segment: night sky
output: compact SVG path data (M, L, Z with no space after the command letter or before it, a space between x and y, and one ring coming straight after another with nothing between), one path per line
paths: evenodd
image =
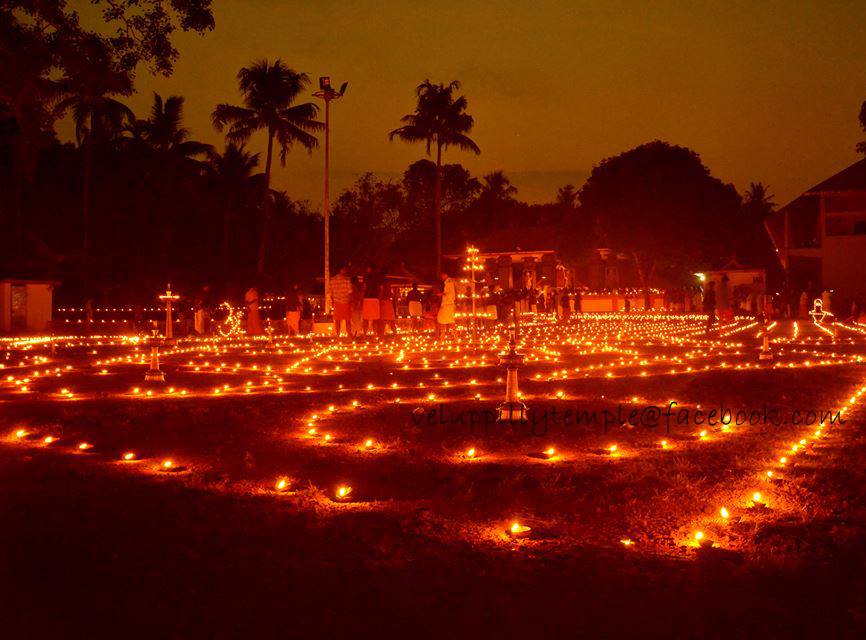
M235 77L238 68L259 57L280 58L313 78L329 73L336 84L349 80L347 96L332 109L334 189L345 187L362 171L395 177L423 154L423 147L388 141L387 134L413 106L413 88L427 77L435 81L461 80L476 126L472 135L483 151L479 157L451 151L445 161L460 161L477 174L503 168L528 201L552 200L556 187L570 180L579 186L595 162L656 137L695 149L716 176L744 190L750 181L769 182L779 204L859 158L853 147L863 137L856 122L861 102L866 98L866 2L820 2L577 2L573 0L421 1L275 0L215 0L216 31L204 36L181 34L176 38L181 55L173 78L154 78L141 69L137 82L138 94L127 101L141 118L147 115L152 91L186 96L187 123L196 138L221 146L221 136L210 127L210 112L217 102L239 103ZM296 150L275 176L276 185L319 207L322 154ZM70 0L90 25L93 10L85 0ZM250 143L253 150L264 150L263 134Z

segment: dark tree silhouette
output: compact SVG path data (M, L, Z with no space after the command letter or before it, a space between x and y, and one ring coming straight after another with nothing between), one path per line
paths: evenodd
M251 154L245 150L244 145L228 141L222 154L211 149L208 155L208 161L206 170L208 181L219 201L222 208L222 264L224 277L228 279L230 259L232 218L251 204L251 195L256 189L257 178L263 178L263 174L253 174L259 163L259 153Z
M237 77L245 106L218 104L212 115L214 127L220 132L228 125L226 137L229 141L244 143L258 130L265 131L267 140L262 215L256 274L261 278L265 269L271 212L269 193L271 176L273 145L275 138L280 147L280 161L284 167L288 150L297 142L309 152L318 146L318 140L312 133L323 129L324 125L316 120L317 108L312 102L295 104L302 91L310 84L306 73L296 72L277 59L272 65L266 60L259 60L240 70Z
M434 207L436 172L436 165L428 159L422 159L411 164L403 174L402 183L405 194L405 222L409 227L420 228L429 233ZM444 218L459 216L473 200L481 189L481 184L461 164L446 164L441 167L441 187L440 194L442 214Z
M573 209L577 207L578 194L578 190L570 183L558 188L555 203L560 206L569 209Z
M71 110L77 142L83 151L82 192L82 226L83 270L85 284L89 270L90 253L91 181L95 151L98 145L120 134L126 123L134 121L134 115L128 107L113 96L129 96L133 90L132 82L128 74L113 67L110 55L98 39L92 39L79 44L90 53L66 67L66 74L62 81L66 96L57 104L56 111L59 115Z
M35 31L54 52L58 66L65 68L69 60L80 56L79 43L85 40L96 41L108 54L112 68L122 71L132 77L138 64L143 62L155 73L170 76L179 53L172 43L172 37L178 29L202 34L214 28L211 0L90 0L100 9L105 26L114 30L113 35L105 35L102 30L89 30L83 27L75 7L65 0L53 0L45 2L28 0L5 0L0 8L0 22L35 25Z
M0 42L5 43L0 48L0 121L4 126L7 140L13 146L14 184L14 227L16 263L21 264L24 256L25 212L25 202L33 181L40 150L54 139L55 105L62 95L62 88L59 82L49 77L54 61L52 49L35 28L0 19Z
M864 101L861 106L859 114L859 122L862 130L866 133L866 101ZM856 149L858 152L866 154L866 141L862 141L857 144Z
M760 182L752 182L744 195L743 202L743 209L748 218L758 222L762 222L768 218L775 210L778 205L772 200L775 196L769 192L769 187L764 185Z
M453 93L461 87L459 81L453 81L449 84L436 84L427 80L417 87L417 104L414 112L400 118L404 125L390 132L389 137L392 140L396 138L411 143L424 142L429 156L435 148L436 173L434 196L435 252L435 267L437 275L441 270L442 244L442 213L441 198L442 176L442 151L451 146L479 154L481 150L468 135L474 124L473 117L466 113L467 101L464 96L455 97Z
M660 268L668 278L684 278L689 270L701 261L728 255L732 252L740 229L740 198L733 186L712 177L695 151L655 140L605 160L595 167L580 192L581 209L596 222L602 245L631 256L644 288L652 283Z

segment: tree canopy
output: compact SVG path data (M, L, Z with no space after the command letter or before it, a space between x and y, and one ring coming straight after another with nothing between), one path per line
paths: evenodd
M735 251L737 232L742 229L740 210L741 199L735 188L712 176L695 151L656 140L604 160L594 168L580 192L580 206L584 213L593 219L601 245L632 256L645 284L651 282L658 271L671 278L680 278L703 259L711 261Z

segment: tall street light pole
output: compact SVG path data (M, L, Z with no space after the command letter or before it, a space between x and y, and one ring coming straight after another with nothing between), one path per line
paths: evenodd
M324 310L326 315L330 314L331 310L330 281L330 240L329 223L330 211L329 188L329 110L330 102L343 96L348 83L344 82L338 92L331 87L330 77L319 77L319 84L320 90L312 95L323 100L325 104L325 137L324 172L323 212L324 220Z

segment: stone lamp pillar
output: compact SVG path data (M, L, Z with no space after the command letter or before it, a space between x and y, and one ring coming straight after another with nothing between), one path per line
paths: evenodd
M506 367L506 392L505 401L499 406L497 422L511 422L518 421L522 422L526 420L526 406L519 400L518 377L518 368L524 361L524 356L516 352L516 346L513 336L509 344L509 352L500 358L500 363Z

